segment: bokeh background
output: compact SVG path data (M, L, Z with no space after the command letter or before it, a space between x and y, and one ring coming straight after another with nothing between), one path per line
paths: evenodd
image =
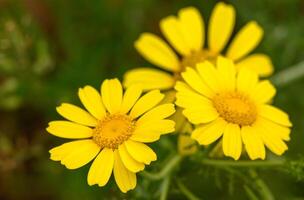
M61 118L55 113L55 107L62 102L70 102L80 105L77 95L78 88L88 84L98 88L103 79L117 77L121 79L124 72L133 67L152 66L139 56L133 47L133 43L140 33L147 31L160 34L158 23L161 18L176 13L179 9L190 5L198 7L207 22L212 9L217 1L213 0L56 0L0 0L0 200L71 199L157 199L159 182L152 182L139 175L137 189L126 194L121 194L112 179L106 187L100 188L96 186L91 187L87 185L86 178L89 166L74 170L68 170L58 163L49 160L49 149L66 141L47 134L45 130L48 121ZM270 55L278 73L304 60L304 0L255 0L249 1L239 0L226 2L233 4L237 11L236 31L251 19L257 20L263 27L266 32L262 43L256 50ZM296 160L296 167L292 166L285 171L273 169L264 169L259 172L277 199L299 200L304 199L304 163L303 159L304 147L304 78L279 87L274 104L289 112L294 126L288 151L284 154L288 160ZM247 199L242 181L224 171L193 164L185 160L174 176L180 176L187 187L201 199ZM146 170L161 170L163 160L169 153L170 145L175 145L175 136L164 136L164 139L153 146L160 158ZM168 197L170 199L186 199L177 188L173 178Z

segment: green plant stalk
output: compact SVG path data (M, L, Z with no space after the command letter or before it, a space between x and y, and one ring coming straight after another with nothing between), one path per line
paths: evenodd
M176 179L176 183L180 191L190 200L200 200L200 198L199 198L190 191L179 179Z
M259 188L258 191L260 195L263 200L273 200L275 199L272 193L264 181L260 178L255 170L251 169L249 169L249 175L251 176L255 183L258 188Z
M169 187L170 189L171 178L170 173L169 175L165 177L161 185L160 191L161 190L160 200L166 200L168 195Z
M180 163L182 159L182 156L178 154L176 154L166 163L161 171L156 173L147 172L145 171L141 172L141 175L145 176L145 177L150 179L153 180L159 180L164 178Z
M204 165L208 165L226 167L280 167L284 165L285 164L285 160L277 160L259 161L240 161L224 160L206 159L208 158L204 159L200 162Z
M281 71L274 75L271 79L274 84L279 87L287 85L303 77L304 77L304 61L303 61L299 63L286 69Z

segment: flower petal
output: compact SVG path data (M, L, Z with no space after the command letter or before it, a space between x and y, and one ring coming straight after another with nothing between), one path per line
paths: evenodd
M211 98L214 94L214 93L206 84L199 75L193 68L187 67L185 72L182 73L182 76L186 83L192 88L196 91L205 96Z
M250 69L254 71L259 74L259 76L265 77L270 75L273 73L274 69L274 67L271 60L268 55L262 54L252 54L236 63L236 65L237 69L246 68Z
M209 124L200 126L195 129L192 134L192 138L197 140L201 145L208 145L214 142L220 138L223 135L227 122L221 118L218 118Z
M188 7L181 9L178 14L180 23L182 28L184 37L187 43L191 50L196 51L198 51L202 49L204 45L205 33L204 26L204 22L202 17L199 11L194 7Z
M114 177L117 184L120 190L124 193L135 188L137 180L136 179L136 174L128 170L124 165L117 150L114 153Z
M276 89L275 88L271 83L270 81L266 80L259 82L256 86L252 91L250 95L256 101L260 103L266 103L270 101L274 97L276 93Z
M98 119L102 119L105 116L106 112L102 102L101 96L97 90L90 86L85 86L84 88L80 88L78 94L81 101L85 107L94 117Z
M147 93L138 100L133 107L130 113L130 116L134 118L136 118L138 117L152 108L158 104L164 97L164 95L159 92L161 91L157 90L154 90Z
M101 187L105 185L106 185L109 180L111 176L114 164L114 153L112 149L104 148L99 154L93 162L90 168L87 179L89 185L91 186L95 184L99 184L97 185Z
M157 89L164 90L172 88L174 86L175 80L173 76L168 73L159 70L148 68L136 68L138 69L133 69L126 72L124 76L124 86L127 87L134 84L138 84L145 90Z
M76 169L85 165L95 158L94 157L98 154L99 150L100 152L100 147L94 142L90 139L86 139L88 140L82 140L65 143L64 144L54 148L49 151L51 155L51 159L55 161L61 161L61 164L65 165L68 169Z
M254 21L250 21L252 22L247 23L238 33L231 43L227 51L227 57L235 61L236 61L247 55L249 53L259 44L262 38L263 34L263 29Z
M223 49L227 43L232 33L235 23L235 11L233 7L233 6L220 2L221 3L217 3L212 12L209 23L208 36L208 45L212 52L216 53L220 53Z
M159 139L160 137L160 135L169 133L174 132L175 122L172 120L155 120L153 121L147 121L143 123L137 124L135 129L131 137L132 140L140 142L145 142L145 143L149 142L153 142Z
M108 111L112 114L116 113L120 110L121 106L122 100L123 91L122 86L119 80L117 79L107 79L102 83L101 88L102 99L104 104Z
M120 112L124 114L128 113L130 110L134 105L141 95L142 94L142 90L140 86L138 85L130 85L132 86L128 87L123 97L121 108Z
M83 125L90 126L96 126L97 124L97 120L88 113L82 109L74 105L66 103L62 103L61 105L56 108L57 112L66 119Z
M259 106L259 114L263 117L272 121L276 123L284 126L291 127L292 125L292 123L290 122L288 114L287 114L283 111L273 106L269 105L263 105Z
M66 138L71 139L79 139L92 137L92 132L94 131L90 128L82 125L67 121L53 121L49 123L49 125L46 130L50 133L58 137Z
M148 165L152 162L150 161L155 161L157 158L156 154L154 152L151 148L144 144L143 143L130 140L127 140L125 143L127 150L129 153L136 161L141 162L147 165Z
M218 75L217 71L214 66L213 64L208 61L204 61L204 62L197 64L196 68L200 76L212 91L215 92L219 91L221 88L220 83L218 79Z
M237 76L237 90L247 94L251 92L256 86L258 82L258 76L256 73L245 68L244 68L240 70Z
M146 166L142 163L135 160L134 159L128 152L124 144L121 144L118 149L120 157L125 167L132 172L136 173L137 172L142 171L145 167Z
M183 114L191 123L196 124L207 123L212 121L218 118L219 115L215 108L211 107L195 107L191 108L186 108L183 112Z
M180 69L179 61L177 57L173 51L162 39L155 35L150 33L143 33L135 43L135 47L140 54L147 60L152 63L166 70L171 71L179 71Z
M186 39L183 32L183 28L179 20L174 16L169 16L161 20L160 24L160 28L163 34L170 43L180 54L185 56L190 54L191 52L191 50L187 43Z
M147 112L143 115L137 120L137 124L143 123L145 122L159 120L166 118L172 115L175 111L174 104L168 103L166 104L164 104L157 106L149 111Z
M263 160L264 160L266 155L265 150L264 144L261 138L257 133L258 129L257 131L254 127L249 126L245 126L241 128L241 134L243 142L245 146L245 148L251 160L254 160L259 158Z
M235 159L236 160L238 160L241 154L242 150L241 132L240 129L239 125L228 123L225 129L223 137L223 151L226 156L229 156Z
M221 88L231 91L235 90L236 84L236 71L235 67L233 63L230 59L225 58L221 56L220 55L217 59L217 67L219 75L219 80L221 84Z

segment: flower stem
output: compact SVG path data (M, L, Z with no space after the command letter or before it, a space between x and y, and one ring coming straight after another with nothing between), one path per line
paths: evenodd
M144 171L140 174L152 180L158 180L162 179L168 175L181 161L182 160L182 156L178 154L176 154L168 161L160 172L154 173Z
M161 185L161 191L160 200L166 200L168 195L169 187L170 187L171 177L170 175L169 175L165 177Z
M236 167L281 167L286 162L283 160L278 160L260 161L241 161L223 160L207 159L203 159L202 162L202 164L207 165L217 166Z
M180 191L190 200L200 200L200 198L199 198L192 193L178 178L176 181L176 183Z
M287 85L292 82L301 78L304 77L304 61L301 62L284 70L280 72L279 72L271 78L272 82L277 86L283 86Z
M249 175L251 176L255 183L258 188L259 188L258 191L263 200L273 200L275 199L272 193L266 184L258 175L255 170L251 169L249 171Z

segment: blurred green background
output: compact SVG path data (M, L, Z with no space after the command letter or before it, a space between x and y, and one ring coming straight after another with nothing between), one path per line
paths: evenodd
M47 134L45 130L48 121L60 118L55 111L55 107L64 101L80 105L77 95L78 88L88 84L98 88L103 79L117 77L121 79L124 72L133 67L152 66L139 56L133 47L133 43L140 33L147 31L160 34L158 23L161 18L176 13L179 9L190 5L198 7L207 22L214 4L218 1L204 0L49 0L0 0L0 200L40 199L159 199L158 187L161 182L152 182L139 175L137 189L126 194L120 193L113 180L104 188L87 186L86 177L89 165L77 170L68 170L58 163L49 160L48 149L66 141ZM264 27L265 35L262 43L256 50L270 55L276 68L276 72L283 70L304 60L304 0L257 0L251 1L238 0L225 2L233 4L237 11L236 31L251 19L256 20ZM299 200L304 199L304 161L300 162L304 151L304 78L279 88L274 104L289 112L294 125L289 150L285 155L288 160L297 160L295 167L286 168L286 173L275 169L264 169L259 172L277 199ZM199 197L203 199L248 199L241 180L224 171L194 164L186 159L174 175L180 177L188 188ZM175 136L164 136L164 139L153 146L160 159L146 169L158 170L169 151L170 141L175 141ZM178 189L173 178L168 197L170 199L186 199Z

